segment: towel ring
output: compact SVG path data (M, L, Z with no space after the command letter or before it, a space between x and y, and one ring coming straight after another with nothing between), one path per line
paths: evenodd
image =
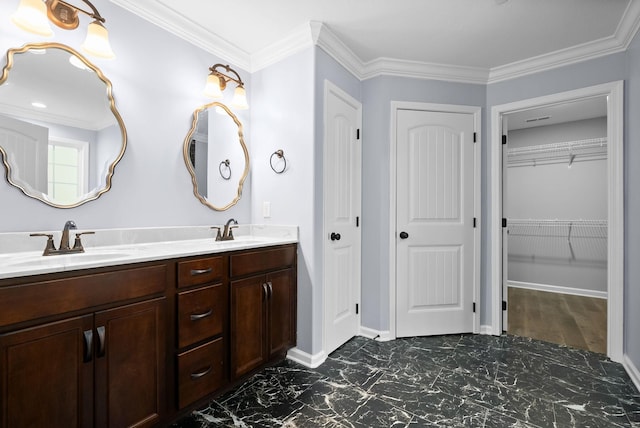
M229 159L226 159L219 164L219 171L221 176L224 180L228 180L231 178L231 174L230 163ZM223 171L223 166L226 167L227 172L227 176Z
M286 169L287 165L287 162L282 149L278 149L271 155L270 160L270 164L271 168L274 172L278 174L282 174ZM284 163L282 169L278 170L274 167L274 163L273 159L276 155L278 159L282 159Z

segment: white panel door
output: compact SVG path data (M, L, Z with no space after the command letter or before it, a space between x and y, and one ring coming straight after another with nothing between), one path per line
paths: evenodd
M472 114L408 110L397 110L397 170L396 259L397 286L396 293L396 337L473 332L474 210L474 118Z
M360 283L361 237L359 223L361 204L361 147L359 137L359 128L361 120L361 105L331 83L326 82L325 89L324 208L324 324L325 352L328 354L357 334L360 327L360 315L357 308L360 298Z

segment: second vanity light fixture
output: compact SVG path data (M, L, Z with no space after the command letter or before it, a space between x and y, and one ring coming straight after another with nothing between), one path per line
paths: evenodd
M247 101L246 93L243 82L238 73L228 65L216 64L211 67L209 67L210 73L207 78L205 89L205 95L212 98L222 98L223 96L222 92L227 87L227 83L231 81L235 82L237 84L231 104L235 108L243 110L249 108ZM223 73L218 69L225 69L227 74ZM235 77L229 75L228 73L233 73Z
M108 40L108 33L103 24L105 20L92 3L87 0L82 0L92 11L87 11L62 0L21 0L18 8L11 18L12 22L20 28L28 32L48 37L54 36L49 21L62 29L69 30L76 29L79 25L78 11L94 19L87 27L87 36L81 48L88 54L105 59L114 59L115 55Z

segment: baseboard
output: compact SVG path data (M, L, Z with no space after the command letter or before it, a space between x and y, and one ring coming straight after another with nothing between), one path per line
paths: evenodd
M381 331L362 326L361 325L359 335L367 338L379 341L387 341L395 339L390 333L389 331Z
M623 365L628 374L638 390L640 390L640 372L635 365L625 353L623 359Z
M480 333L478 334L485 335L494 335L493 331L493 327L490 325L481 325L480 328Z
M326 360L327 356L324 351L322 351L314 355L312 355L300 350L299 348L291 348L287 353L287 358L304 366L310 368L317 368Z
M605 299L607 299L607 292L594 290L582 289L554 285L533 283L516 281L508 281L507 283L508 287L529 289L533 290L566 294Z

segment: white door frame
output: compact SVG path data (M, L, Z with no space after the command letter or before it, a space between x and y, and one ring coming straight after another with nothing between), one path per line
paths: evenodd
M324 83L323 126L324 133L323 140L323 192L326 192L327 184L327 165L326 165L328 146L327 142L328 136L326 130L327 121L328 105L327 101L330 94L334 94L350 104L357 107L357 122L356 127L362 131L362 103L351 96L331 81L325 79ZM326 261L324 256L326 248L329 244L327 238L330 231L326 230L325 220L326 216L324 199L327 195L323 193L322 236L322 326L322 338L323 360L328 356L326 335L328 315L327 314L327 282L324 270L326 267ZM362 137L360 137L358 155L359 170L357 174L361 175L357 181L359 196L359 205L356 214L362 222L361 213L362 189ZM361 298L362 276L360 271L359 281L356 299L361 308ZM362 257L361 236L358 238L359 244L359 250L360 270L362 266ZM362 329L361 322L362 313L360 309L358 316L359 331ZM358 226L356 233L360 235L362 230L361 226Z
M441 112L473 114L476 142L474 146L474 214L477 226L474 231L474 247L473 300L476 304L476 311L473 318L473 333L479 333L480 324L480 254L481 220L480 216L481 186L481 107L458 105L411 102L391 101L390 150L389 154L390 170L390 200L389 223L389 325L388 336L381 334L380 340L391 340L396 338L396 292L397 288L396 279L396 215L397 195L396 188L397 184L396 169L397 158L396 154L397 144L397 111L403 109Z
M623 81L617 81L575 90L494 106L491 110L491 203L490 232L491 252L490 283L492 296L491 323L487 332L499 336L502 331L502 241L502 166L501 118L503 114L586 98L602 96L607 96L607 125L608 225L608 259L607 263L608 299L607 355L613 360L619 362L623 361L624 317L624 192L623 131Z

